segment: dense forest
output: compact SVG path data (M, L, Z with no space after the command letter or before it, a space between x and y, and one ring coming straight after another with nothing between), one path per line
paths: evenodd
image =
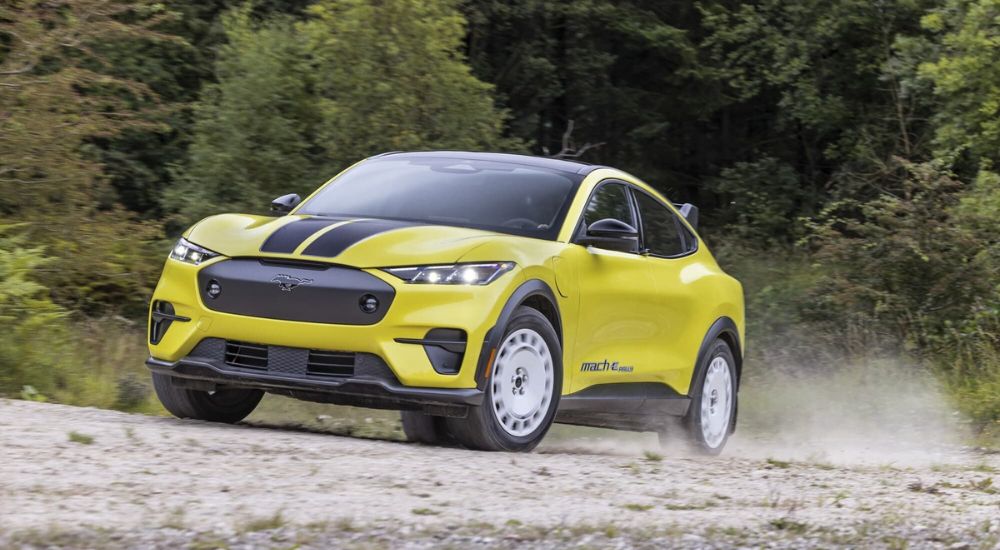
M701 206L704 237L726 269L744 281L748 300L750 373L790 372L897 358L939 377L958 407L983 434L1000 431L1000 7L1000 0L755 0L751 1L539 0L1 0L0 22L0 394L127 408L150 407L141 368L146 304L169 246L189 223L219 211L263 212L274 195L309 191L352 162L382 151L452 148L560 156L622 168L653 184L673 199Z

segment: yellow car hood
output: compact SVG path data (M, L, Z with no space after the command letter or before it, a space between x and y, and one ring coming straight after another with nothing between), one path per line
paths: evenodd
M521 240L527 238L462 227L415 224L385 220L310 217L294 215L275 218L240 214L223 214L207 218L191 228L184 236L189 241L229 257L252 256L292 258L333 263L363 268L454 263L477 246L499 239Z

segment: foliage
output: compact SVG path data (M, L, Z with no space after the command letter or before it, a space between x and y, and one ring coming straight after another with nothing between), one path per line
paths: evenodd
M310 39L313 54L317 61L317 88L324 116L320 131L320 139L328 159L338 166L344 166L368 155L391 150L442 149L500 150L517 147L517 143L500 138L505 116L493 106L492 86L475 78L465 64L461 50L465 32L465 20L457 10L455 0L393 0L376 3L363 0L327 0L316 3L309 11L314 18L300 28Z
M796 219L802 210L803 191L797 175L792 167L772 157L765 156L755 162L740 162L721 171L720 175L711 182L711 189L720 195L723 205L719 208L718 217L733 228L734 236L761 245L784 241L797 234Z
M67 312L49 300L47 288L32 278L32 274L40 267L52 262L39 247L25 248L25 234L15 232L20 228L6 225L0 227L0 350L0 393L15 394L25 389L28 394L36 393L34 388L40 388L43 393L55 386L50 374L65 356L59 345L66 333L62 320Z
M416 2L408 0L393 0L376 6L363 1L319 2L310 8L306 23L280 17L258 24L247 7L222 18L228 42L220 51L215 69L219 82L208 86L195 110L197 120L188 164L166 197L168 204L182 212L185 219L194 220L221 208L249 211L258 210L276 196L290 192L306 193L328 176L366 156L390 150L429 149L500 149L517 147L516 141L501 139L504 113L494 108L490 86L473 77L459 54L465 23L450 1Z
M139 118L131 105L136 101L153 101L155 96L145 84L110 76L105 61L93 47L95 41L142 37L159 40L162 36L148 28L160 21L155 7L108 0L75 0L71 2L19 1L0 7L0 34L7 46L0 64L0 143L0 212L10 219L32 221L26 229L31 239L48 245L54 261L40 274L50 288L56 289L59 302L88 312L114 304L116 308L135 311L140 309L153 272L136 241L153 236L156 228L130 223L128 213L117 209L114 196L91 145L91 139L111 137L129 128L145 127L150 123ZM132 16L143 19L143 24L126 24L121 19Z
M986 168L996 167L1000 160L1000 79L1000 3L996 0L949 0L941 6L925 15L922 20L924 27L939 35L938 56L921 64L919 70L921 76L933 82L935 96L939 99L936 115L936 140L940 156L952 160L963 154L969 155L974 164L984 163Z
M927 344L928 333L940 333L944 320L962 319L968 312L971 304L989 288L981 273L968 272L975 267L968 262L979 250L979 243L950 221L950 213L957 203L961 183L931 165L910 163L897 159L885 166L873 182L884 187L875 199L863 202L848 197L831 202L814 223L812 242L817 248L816 260L827 266L827 275L816 290L816 306L823 316L838 320L851 316L873 332L886 332L887 336L900 339L908 337L920 340L911 344Z
M714 81L715 70L700 63L696 39L701 32L694 3L641 0L557 0L543 3L535 0L471 0L462 6L470 23L468 45L470 63L479 77L496 85L499 102L511 111L510 134L525 140L534 154L554 154L560 150L564 132L572 125L574 141L602 145L588 150L581 160L625 167L684 200L696 197L704 167L730 164L740 152L735 146L738 127L717 119L714 113L724 101Z
M100 343L86 337L88 331L73 328L76 323L69 323L72 314L49 299L50 290L38 281L36 275L41 267L54 264L56 260L44 254L44 249L25 245L28 239L23 226L0 226L0 352L0 395L18 395L31 400L44 401L50 399L81 405L117 406L130 410L152 410L149 387L126 386L120 381L132 379L141 366L127 364L139 357L135 349L143 340L132 331L114 332L118 321L106 319L99 323L102 330Z
M194 110L196 118L188 165L179 175L179 182L166 193L166 204L184 213L186 219L194 221L221 208L234 211L258 211L276 196L290 192L304 192L317 184L319 158L314 131L321 123L317 100L312 93L315 79L308 57L304 35L295 32L291 19L281 18L258 26L246 8L227 15L223 21L227 42L219 51L215 69L219 82L207 86Z

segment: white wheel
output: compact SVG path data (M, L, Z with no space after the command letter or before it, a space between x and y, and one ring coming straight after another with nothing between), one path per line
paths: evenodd
M716 356L711 362L706 372L702 391L701 408L701 425L702 435L707 446L714 449L720 446L724 441L728 431L731 419L733 399L733 385L730 367L726 359L721 356Z
M479 404L470 407L466 417L446 417L446 427L456 442L468 448L489 451L527 452L534 448L543 438L551 425L558 407L562 386L562 355L559 337L550 321L537 309L520 305L505 324L503 337L498 343L492 366L486 375L485 397Z
M717 339L700 359L692 380L689 396L690 405L684 417L676 420L668 418L659 430L659 438L662 445L668 446L674 435L681 435L692 451L711 456L720 455L735 425L738 399L737 390L738 386L737 363L729 345L723 339Z
M498 351L493 370L492 381L492 412L504 431L513 436L526 436L531 434L543 424L552 402L555 375L552 354L545 340L540 334L529 328L521 328L508 335Z

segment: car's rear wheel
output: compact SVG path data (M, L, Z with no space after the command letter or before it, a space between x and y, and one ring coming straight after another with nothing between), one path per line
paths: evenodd
M467 418L447 418L448 431L463 445L473 449L492 451L530 451L538 444L550 428L558 405L562 382L562 356L558 336L546 317L533 308L520 307L513 314L506 328L489 374L484 399L481 406L470 408Z
M445 445L453 443L453 439L447 429L446 421L444 417L428 415L420 411L402 410L401 415L402 428L407 441L429 445Z
M678 423L691 449L702 454L717 455L721 453L732 431L737 402L737 381L735 369L736 361L729 346L723 339L718 339L713 344L708 353L704 356L693 380L690 393L691 401L687 414ZM670 435L674 430L662 430L660 433L661 443L668 444Z
M212 391L193 390L175 385L167 374L152 373L154 389L160 401L168 412L179 418L188 418L213 422L234 423L243 419L251 413L263 397L263 392L259 390L230 388L223 388Z

